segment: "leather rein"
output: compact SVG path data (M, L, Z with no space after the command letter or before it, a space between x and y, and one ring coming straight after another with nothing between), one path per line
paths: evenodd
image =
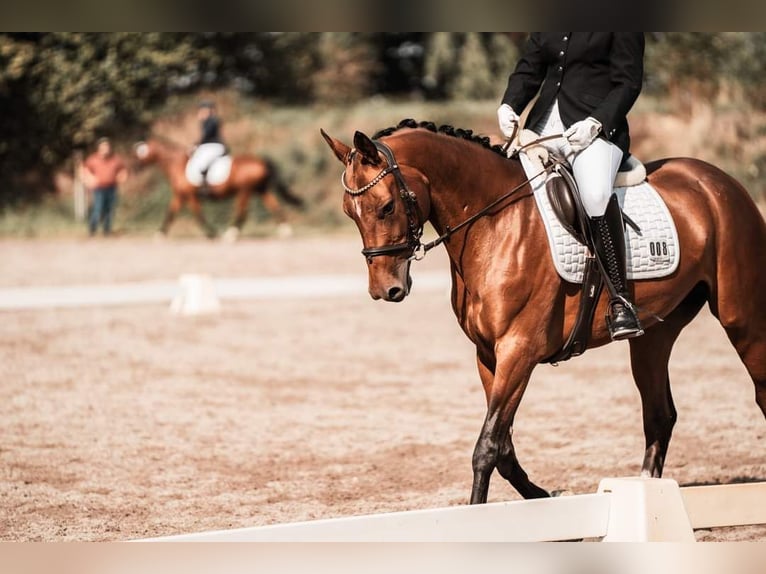
M361 195L376 185L389 174L393 175L397 183L399 194L403 202L408 222L407 238L404 242L374 247L366 247L361 251L370 265L375 257L409 252L409 260L421 261L430 250L447 241L454 234L487 214L500 204L509 199L517 192L533 180L550 171L556 166L558 162L552 162L537 174L527 179L483 208L473 215L453 227L447 226L444 232L432 241L424 244L421 240L426 219L420 220L416 194L409 189L402 175L391 148L382 142L374 141L375 146L385 158L388 165L367 184L357 189L350 188L346 183L345 178L346 170L341 175L341 183L346 193L354 197ZM562 137L562 133L536 140L514 150L512 157L517 155L522 150L547 140ZM511 137L502 149L506 151L513 139Z

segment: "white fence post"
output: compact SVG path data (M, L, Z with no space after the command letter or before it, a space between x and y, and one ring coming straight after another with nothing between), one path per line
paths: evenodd
M603 540L607 542L643 542L656 541L679 542L694 542L695 538L678 484L675 480L669 479L635 478L609 478L601 480L598 492L611 494L609 520L606 535Z

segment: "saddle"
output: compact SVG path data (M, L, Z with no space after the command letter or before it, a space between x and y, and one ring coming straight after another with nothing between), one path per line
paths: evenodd
M569 167L563 164L557 164L547 178L545 183L547 196L556 215L564 228L580 243L590 248L590 239L587 235L587 216L584 210L577 185ZM644 165L631 154L622 164L615 181L615 187L627 187L639 184L645 180L646 174ZM623 211L623 218L627 225L631 226L636 232L640 233L640 227Z
M556 353L542 362L555 364L581 354L586 350L589 339L597 303L604 286L604 281L593 253L592 240L588 223L588 217L583 206L576 182L568 166L562 163L557 163L545 179L545 191L552 208L565 230L569 233L580 243L586 246L590 251L585 263L580 302L574 327L562 348ZM646 177L646 170L642 163L631 155L621 165L615 181L615 187L628 187L642 183ZM539 137L536 133L525 130L519 137L519 142L522 146L531 145L524 151L531 160L544 166L551 166L551 159L548 150L541 145L532 144ZM640 228L623 212L624 221L640 234Z

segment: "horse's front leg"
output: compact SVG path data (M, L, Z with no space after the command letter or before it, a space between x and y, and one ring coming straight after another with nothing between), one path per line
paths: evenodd
M487 400L487 413L473 453L473 483L470 504L486 503L487 499L490 477L495 468L526 498L549 496L547 492L530 482L516 459L510 436L512 424L517 410L533 369L536 363L531 361L527 343L519 339L511 339L496 346L496 362L493 369L490 361L479 359L479 371Z
M167 235L169 228L182 206L183 202L180 196L174 191L170 201L163 221L159 230L162 235Z
M193 193L188 199L188 205L190 210L196 219L198 223L203 229L208 238L214 238L216 235L216 229L208 222L204 216L199 198Z

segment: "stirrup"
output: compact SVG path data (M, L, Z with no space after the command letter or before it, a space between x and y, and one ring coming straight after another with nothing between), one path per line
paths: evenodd
M621 296L609 302L609 310L606 316L606 324L612 340L621 340L628 339L640 336L644 334L635 306ZM623 320L619 322L615 322L613 318L613 314L617 314L622 315ZM615 313L614 308L618 304L621 308L621 312Z

